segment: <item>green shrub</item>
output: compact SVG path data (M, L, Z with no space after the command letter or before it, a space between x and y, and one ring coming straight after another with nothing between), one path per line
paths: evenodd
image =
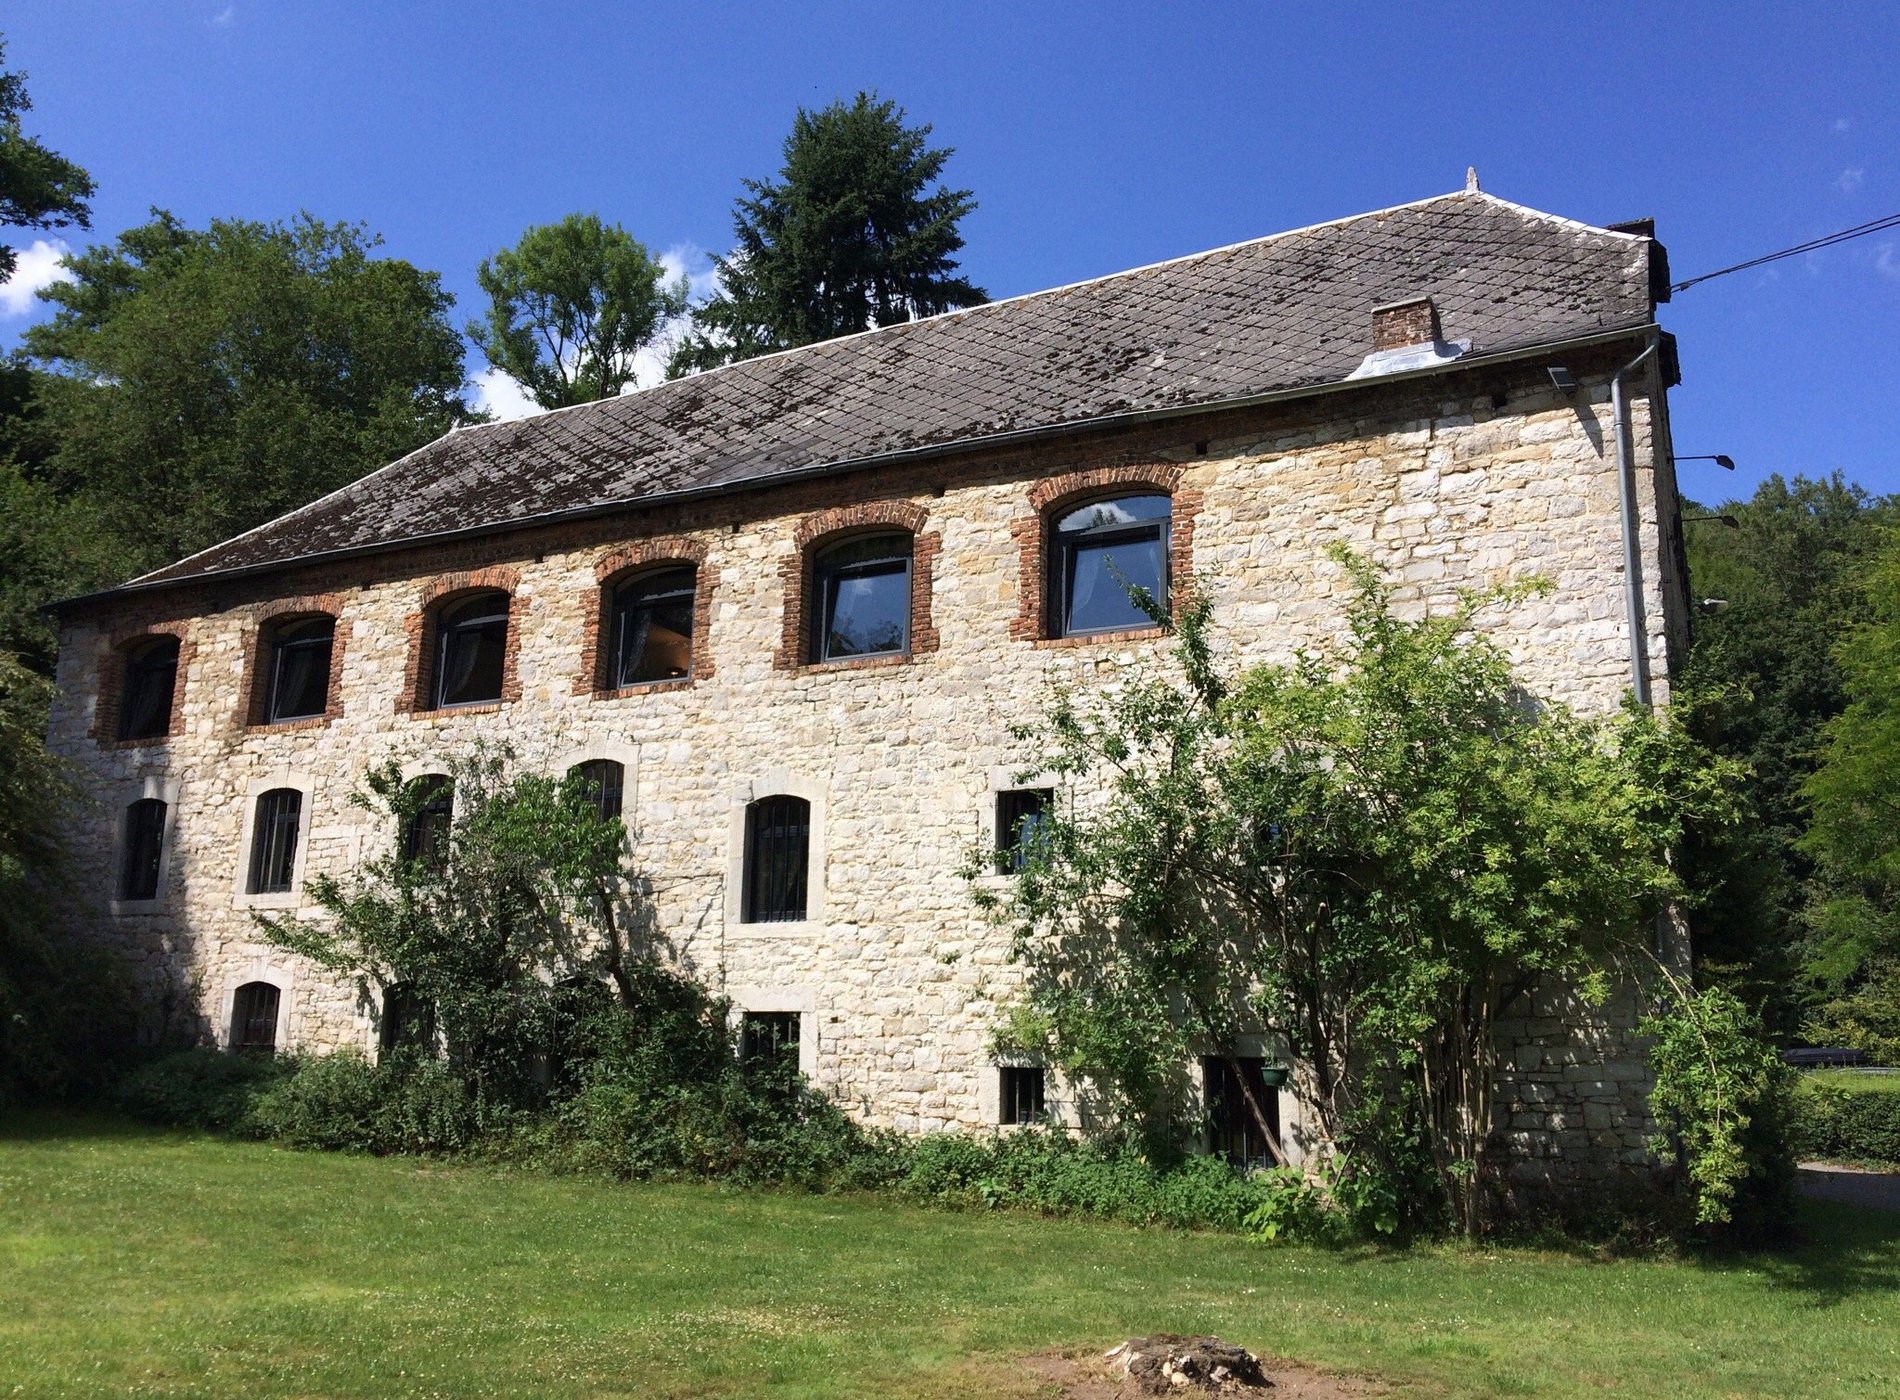
M162 1125L231 1132L246 1131L252 1103L262 1093L297 1070L299 1060L241 1055L201 1047L164 1056L131 1071L116 1084L111 1097L117 1109L139 1120Z
M1796 1153L1805 1158L1875 1162L1900 1166L1900 1076L1805 1076L1793 1098L1791 1135Z
M400 1057L374 1067L354 1051L341 1053L302 1060L294 1072L276 1081L255 1097L242 1127L248 1132L297 1147L368 1152L383 1155L398 1153L437 1154L466 1150L506 1130L506 1122L491 1109L486 1115L458 1078L441 1062Z

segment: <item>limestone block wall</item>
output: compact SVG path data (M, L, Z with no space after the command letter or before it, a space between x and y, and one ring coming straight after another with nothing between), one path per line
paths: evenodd
M356 986L324 976L258 940L254 906L295 907L299 897L242 894L251 805L266 787L297 786L306 798L300 876L342 868L393 838L347 800L367 766L393 759L420 773L482 740L511 743L526 762L557 770L591 756L627 764L626 809L670 948L696 974L749 1009L799 1011L808 1073L863 1120L918 1132L996 1121L989 1033L1020 983L1003 938L976 914L958 867L992 825L995 789L1036 758L1009 739L1009 724L1039 708L1051 683L1098 685L1171 644L1144 634L1047 647L1022 634L1023 546L1037 486L1060 474L1132 467L1174 479L1178 514L1193 504L1191 541L1176 554L1210 589L1221 642L1241 659L1278 661L1340 632L1347 581L1324 550L1341 538L1393 572L1406 608L1446 606L1460 590L1541 573L1555 589L1494 623L1531 688L1594 712L1614 706L1629 682L1619 514L1606 381L1565 400L1534 365L1512 375L1353 391L1323 400L735 495L722 501L142 597L67 618L52 743L81 766L96 802L74 821L96 902L88 926L128 947L149 976L196 982L207 1031L226 1037L236 987L258 977L282 987L279 1042L320 1049L374 1045L374 1007ZM880 499L898 503L924 539L934 646L894 665L785 666L785 614L801 532L819 512ZM1527 1022L1503 1123L1525 1152L1605 1160L1631 1152L1644 1085L1628 1006L1601 1014L1543 1008ZM704 556L694 679L602 694L595 673L602 562L652 536L686 540ZM514 580L512 699L473 711L413 712L415 618L445 574L495 570ZM337 708L324 722L265 728L248 723L247 676L258 623L287 597L320 595L339 602ZM92 733L115 637L167 621L182 625L192 647L172 736L149 744L102 744ZM814 825L811 916L803 923L743 924L737 894L745 803L775 792L807 797ZM1635 402L1649 657L1666 696L1669 620L1679 614L1657 522L1673 512L1673 484L1653 386ZM120 812L148 791L173 804L160 898L138 907L112 904Z

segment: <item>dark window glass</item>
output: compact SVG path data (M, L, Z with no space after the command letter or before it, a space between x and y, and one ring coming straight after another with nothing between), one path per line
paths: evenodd
M612 612L612 657L608 683L615 688L650 681L683 678L690 674L696 578L695 569L683 568L640 576L621 584L614 590Z
M1064 514L1055 523L1049 594L1055 605L1050 619L1053 636L1065 636L1135 629L1154 625L1151 617L1137 606L1129 590L1139 587L1165 608L1168 603L1168 555L1171 503L1168 496L1154 495L1095 502Z
M754 802L748 807L744 913L745 922L799 921L806 918L810 815L809 802L793 796L774 796Z
M800 1034L800 1015L796 1012L746 1012L741 1019L741 1056L746 1061L797 1066Z
M1053 800L1052 791L1045 789L1004 791L997 794L996 846L999 873L1010 874L1021 872L1028 852L1034 849L1049 818Z
M234 1050L268 1055L274 1051L280 998L279 989L270 983L252 982L238 988L234 1000L231 1034L231 1045Z
M164 832L168 810L165 801L149 798L131 803L125 811L119 891L121 900L148 900L156 898L158 893Z
M330 672L335 626L334 618L322 617L283 624L271 636L271 672L266 719L270 723L324 715L327 709Z
M249 892L254 894L284 892L292 889L300 827L302 794L294 789L275 789L260 795L256 807L248 885Z
M598 808L603 819L614 820L621 816L623 808L624 766L617 761L600 759L583 762L570 770L570 777L586 785Z
M1042 1119L1045 1109L1045 1070L1041 1067L1012 1067L1001 1068L1000 1122L1004 1125L1033 1123Z
M910 640L912 538L907 534L856 538L820 554L814 562L813 587L816 604L810 654L815 662L908 652Z
M444 608L437 618L437 649L434 703L440 707L492 702L501 699L508 626L509 599L506 593L489 591Z
M1262 1110L1276 1141L1280 1134L1278 1092L1265 1085L1263 1059L1242 1057L1231 1063L1226 1058L1210 1057L1202 1063L1211 1150L1239 1166L1275 1165L1272 1151L1262 1136L1234 1072L1236 1064Z
M415 780L410 795L419 803L413 809L403 833L402 852L405 859L422 861L438 869L445 867L448 859L453 808L453 783L446 775L429 775Z
M126 652L123 690L120 704L118 734L119 739L142 739L165 736L169 731L174 700L180 645L178 638L166 636L137 644Z
M409 984L399 983L388 988L384 993L379 1033L379 1045L382 1052L387 1053L409 1048L430 1052L435 1046L435 1013L433 1004Z

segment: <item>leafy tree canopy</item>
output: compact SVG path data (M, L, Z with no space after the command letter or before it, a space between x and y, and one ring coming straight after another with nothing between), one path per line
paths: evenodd
M618 224L606 224L595 214L572 214L557 223L529 228L516 245L482 262L476 277L491 303L485 320L471 321L467 332L492 365L527 386L541 407L558 408L618 395L635 377L635 355L686 309L686 277L667 283L663 267Z
M906 126L904 111L889 100L860 92L851 104L838 102L817 112L800 108L784 147L784 164L777 182L748 180L734 210L735 250L717 263L723 290L694 314L695 333L682 344L671 365L674 374L704 369L774 351L985 302L986 294L958 272L954 254L963 247L958 221L976 207L971 190L951 190L939 179L953 148L929 146L930 125Z
M5 70L5 41L0 39L0 226L45 229L70 226L89 227L89 200L96 188L87 171L24 134L20 116L31 108L24 72ZM18 258L15 249L0 244L0 282L12 277Z
M462 345L446 316L451 302L435 274L372 253L378 241L354 224L326 224L304 215L288 225L221 219L200 232L157 210L152 220L66 260L75 277L42 292L58 312L25 334L26 350L50 372L39 381L38 400L51 473L62 491L88 500L120 541L122 572L155 566L233 535L330 491L439 435L464 413Z

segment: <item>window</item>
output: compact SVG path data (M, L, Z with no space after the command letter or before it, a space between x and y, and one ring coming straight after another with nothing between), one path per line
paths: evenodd
M453 810L453 782L448 776L437 774L418 778L410 787L410 800L416 804L412 807L403 833L402 854L405 859L422 861L439 871L447 865Z
M1028 1124L1042 1120L1045 1110L1045 1089L1046 1071L1041 1067L1008 1066L1000 1069L1000 1123L1006 1125Z
M300 827L302 794L298 790L285 788L267 791L257 799L247 889L252 894L287 892L292 889Z
M1047 789L1006 790L996 794L996 847L998 872L1004 874L1015 874L1022 870L1027 854L1034 849L1048 823L1053 805L1053 792Z
M323 716L328 708L330 674L336 619L325 616L285 622L272 630L268 638L270 670L264 717L266 724Z
M613 592L611 614L611 656L607 682L609 688L687 677L691 671L695 594L697 583L696 569L685 567L641 575L618 585Z
M154 798L146 798L131 803L125 811L119 889L119 899L127 901L152 900L158 896L164 833L168 809L164 801Z
M281 992L277 987L265 982L251 982L239 987L234 997L230 1047L237 1051L268 1055L274 1052Z
M907 534L889 534L851 539L816 556L813 567L813 594L816 604L809 655L814 662L907 653L910 647L912 537Z
M747 809L743 920L747 922L803 921L806 917L810 822L810 804L803 799L791 796L773 796L754 802Z
M590 795L597 804L602 819L611 821L621 818L623 808L624 766L615 760L600 759L586 761L569 770L569 778L586 786Z
M433 704L438 708L494 702L502 697L509 619L509 594L497 591L479 593L443 608L437 618Z
M176 637L163 636L136 644L126 652L123 685L118 718L118 738L126 741L166 736L170 728L181 643Z
M801 1016L796 1012L780 1011L776 1012L745 1012L741 1024L741 1057L745 1062L798 1067Z
M433 1050L435 1043L435 1013L433 1004L408 983L397 983L384 991L379 1032L379 1049L385 1054L411 1048L426 1052Z
M1203 1061L1204 1102L1207 1108L1210 1150L1240 1167L1276 1165L1276 1159L1248 1105L1235 1070L1236 1065L1264 1115L1275 1140L1280 1136L1278 1092L1267 1085L1261 1057L1239 1057L1232 1061L1222 1057L1209 1057Z
M1169 601L1170 497L1163 495L1143 495L1094 502L1064 513L1055 523L1050 561L1051 635L1059 637L1104 633L1150 627L1154 620L1135 604L1129 590L1139 588L1165 609Z

